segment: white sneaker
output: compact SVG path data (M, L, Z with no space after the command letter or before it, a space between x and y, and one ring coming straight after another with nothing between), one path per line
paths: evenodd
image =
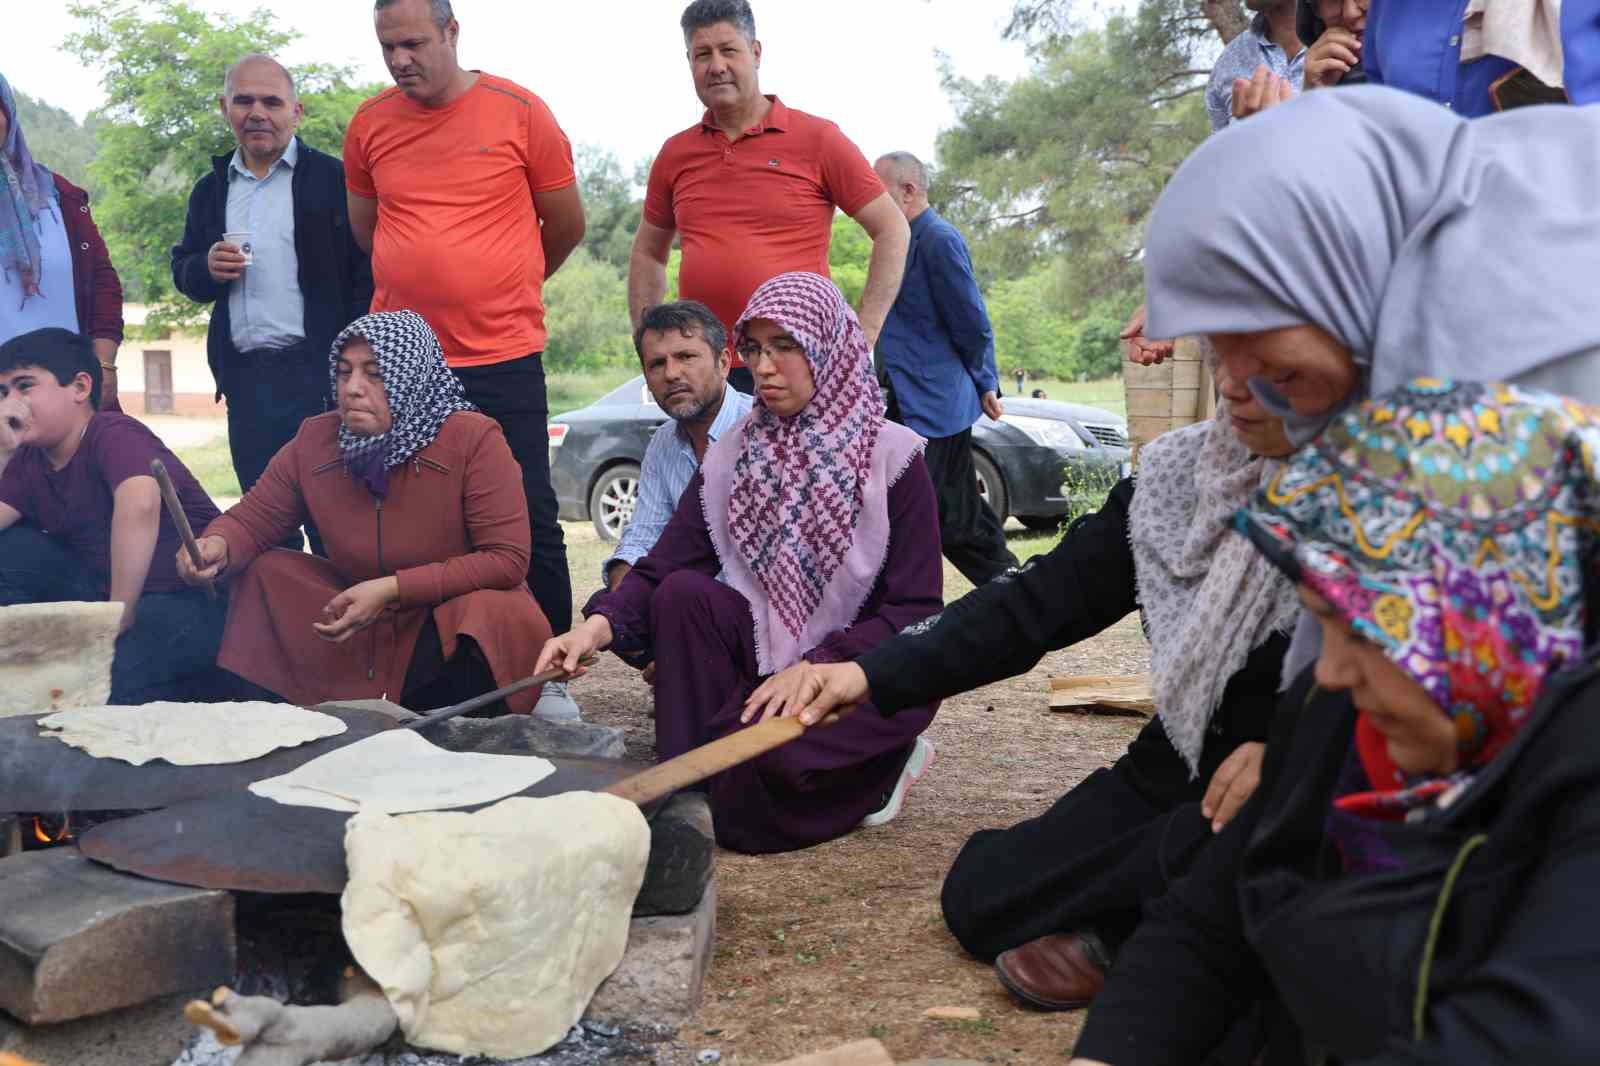
M534 715L553 722L582 722L581 709L569 693L565 682L554 681L545 683L542 687L540 697L533 711Z
M864 818L860 824L864 827L882 826L893 820L899 813L909 788L924 776L935 760L936 750L933 744L923 736L918 736L898 780L885 805L879 810Z

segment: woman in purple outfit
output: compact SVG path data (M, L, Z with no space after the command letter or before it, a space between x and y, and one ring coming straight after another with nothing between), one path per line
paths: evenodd
M665 531L614 592L601 592L588 602L585 622L545 645L538 670L559 663L576 672L582 655L600 649L655 654L656 752L668 759L780 710L787 692L798 693L812 664L848 661L942 608L942 569L935 496L917 434L887 421L858 319L833 284L819 275L789 272L758 288L735 328L735 345L755 374L757 403L751 414L713 445ZM761 854L803 848L894 817L909 784L922 775L934 752L920 735L932 720L936 704L885 717L868 708L711 779L708 787L718 842L734 850ZM750 694L769 677L768 697L752 703Z

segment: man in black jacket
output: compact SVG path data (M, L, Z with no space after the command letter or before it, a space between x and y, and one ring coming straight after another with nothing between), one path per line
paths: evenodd
M191 195L183 240L171 252L175 287L197 302L215 302L208 334L208 356L219 396L227 397L230 449L241 489L248 491L280 448L294 437L302 420L329 409L330 386L328 354L334 337L351 321L367 312L373 292L369 258L356 246L348 224L342 161L307 146L295 134L303 114L290 73L272 57L251 53L229 68L219 106L236 136L236 151L213 158L214 171L198 181ZM321 550L314 530L310 530L314 550Z

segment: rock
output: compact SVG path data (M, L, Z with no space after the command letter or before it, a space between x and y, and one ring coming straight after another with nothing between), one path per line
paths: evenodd
M710 1066L721 1061L722 1057L720 1050L716 1049L703 1049L697 1055L697 1062L702 1066Z
M681 1025L691 1020L701 1001L705 974L710 963L715 923L716 895L714 879L707 887L696 907L689 914L635 918L631 923L628 945L620 965L595 992L585 1015L589 1019L626 1028L655 1023Z
M180 991L225 983L232 978L236 954L233 897L228 893L171 885L124 874L88 861L73 846L14 855L0 863L0 998L0 1008L27 1024L53 1023L108 1012Z
M0 1013L0 1052L9 1052L48 1066L162 1066L180 1057L196 1028L182 1017L182 1007L188 1000L208 996L211 988L197 988L130 1007L61 1025L25 1026Z
M979 1008L954 1006L935 1006L925 1010L924 1017L931 1020L952 1021L978 1021L983 1017Z
M686 914L697 906L714 873L715 845L709 802L703 793L683 792L671 798L651 821L652 840L646 875L633 909L634 917Z
M620 758L624 755L623 732L618 728L582 722L554 722L532 715L504 715L492 718L457 718L425 729L424 734L432 741L452 751L532 755L547 757L587 757Z

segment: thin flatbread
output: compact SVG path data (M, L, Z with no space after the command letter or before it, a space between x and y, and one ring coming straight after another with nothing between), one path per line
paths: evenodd
M345 733L348 725L336 717L290 705L255 701L214 703L159 702L135 706L104 706L68 709L39 719L41 734L55 734L60 740L95 757L119 759L137 766L159 759L180 766L221 765L250 761L278 750Z
M413 730L391 730L371 736L311 761L286 774L251 784L250 791L280 803L354 813L358 811L392 814L443 810L492 802L520 793L556 771L550 760L531 756L452 752L435 746Z
M345 844L350 878L342 899L342 931L359 964L383 987L410 1044L455 1054L511 1059L538 1054L561 1040L582 1015L596 989L621 961L629 936L631 907L643 881L650 847L650 829L636 805L611 795L579 792L538 799L515 797L475 813L445 812L388 817L362 812L348 821Z
M76 707L105 705L110 698L111 669L123 604L108 602L57 602L0 607L0 717L12 717Z

